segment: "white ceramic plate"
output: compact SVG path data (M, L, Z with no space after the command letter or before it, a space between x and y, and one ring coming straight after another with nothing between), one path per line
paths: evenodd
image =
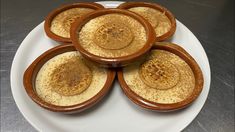
M53 41L46 36L43 26L44 22L40 24L28 34L21 44L17 51L12 64L11 75L11 88L14 99L20 111L24 116L37 130L42 131L58 132L63 131L81 131L90 132L94 131L111 132L126 132L130 131L141 132L151 132L160 130L162 132L182 131L198 114L206 101L210 86L210 69L208 59L202 46L198 40L188 28L178 21L177 22L177 29L175 34L171 40L172 42L177 43L192 55L201 67L204 77L204 84L202 93L196 101L188 108L180 111L168 113L162 113L152 112L141 108L132 103L123 93L117 81L115 83L112 91L102 102L85 112L74 115L66 115L52 112L45 110L34 103L26 94L23 84L23 74L27 67L41 54L47 50L58 45L55 41ZM117 7L121 2L97 2L107 7Z

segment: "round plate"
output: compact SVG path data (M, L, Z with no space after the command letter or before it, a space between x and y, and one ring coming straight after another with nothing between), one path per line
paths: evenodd
M53 47L58 45L58 43L48 38L45 33L43 27L44 21L40 24L28 34L21 44L17 51L12 64L11 75L11 88L14 99L19 109L24 116L37 130L42 131L58 132L59 131L84 131L89 132L94 130L106 132L111 131L133 131L137 132L148 131L159 131L165 132L180 131L186 127L198 114L206 101L210 86L211 76L209 63L205 52L202 46L198 40L188 28L178 21L177 22L177 26L176 33L170 41L179 44L189 53L193 56L201 68L204 76L204 81L205 81L202 92L198 99L188 108L176 112L162 113L154 112L143 109L129 101L122 91L117 81L114 84L113 89L107 97L100 103L87 111L74 115L66 115L59 113L50 112L40 107L29 98L23 86L23 74L26 69L40 54ZM117 7L121 2L110 2L97 2L107 7Z

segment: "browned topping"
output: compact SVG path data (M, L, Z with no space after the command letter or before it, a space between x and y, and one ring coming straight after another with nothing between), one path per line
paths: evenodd
M67 16L63 21L65 30L66 29L70 29L71 25L75 20L80 18L81 16L81 14L75 14L72 16Z
M62 106L66 106L78 104L88 100L95 96L104 86L104 85L107 80L107 69L99 67L95 65L91 65L85 61L77 51L69 51L71 52L66 52L58 55L52 58L45 63L41 68L38 73L36 78L35 89L39 97L45 101L51 104ZM64 94L63 90L66 91L71 91L71 96L68 96L68 93ZM61 76L60 79L55 76ZM75 88L75 91L70 90ZM52 77L55 78L53 81ZM81 90L84 89L84 91Z
M77 19L84 15L93 11L94 11L94 9L86 8L72 8L62 12L53 18L53 21L52 19L50 30L57 35L67 38L71 37L70 36L70 28L72 23Z
M144 10L139 10L142 8L131 8L130 10L134 12L137 12L139 14L143 17L150 22L150 23L155 29L157 27L160 21L159 18L158 14L154 13L153 12L151 9L152 8L146 8L146 10L142 9Z
M153 88L160 89L168 89L173 87L178 83L180 76L177 69L172 63L168 61L164 61L156 59L152 59L152 60L147 61L141 65L139 72L140 72L140 76L146 85L147 85Z
M123 69L123 74L125 81L131 90L140 96L147 100L158 103L165 103L163 104L176 103L182 101L191 95L195 87L195 78L192 70L188 64L181 58L175 54L164 50L160 50L152 50L146 61L142 64L138 63L135 65L128 66Z
M155 9L148 7L132 7L134 8L130 8L129 10L139 14L140 15L150 22L150 24L154 27L156 34L157 38L158 37L168 32L171 28L171 23L169 19L165 14L165 12L162 12L156 9Z
M110 13L93 18L86 23L82 26L81 30L78 31L77 38L80 45L88 52L94 55L100 56L103 57L121 57L133 54L140 50L145 45L148 38L147 37L146 31L143 25L138 21L130 16L122 14L116 13Z
M82 93L82 92L88 88L91 82L92 78L92 73L90 69L84 64L83 60L82 60L78 57L71 57L67 62L60 65L56 67L53 71L50 76L51 78L50 83L52 90L62 95L69 96L70 96Z
M121 49L129 45L132 41L134 36L133 35L131 29L130 29L123 23L113 22L115 23L106 23L102 25L97 29L95 34L94 37L94 42L99 46L106 49Z

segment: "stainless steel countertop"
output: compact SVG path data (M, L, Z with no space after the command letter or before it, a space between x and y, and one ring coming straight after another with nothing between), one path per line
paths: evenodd
M230 132L234 131L234 50L234 0L174 0L156 0L156 2L168 8L173 12L177 19L183 23L195 34L202 44L209 58L212 74L211 89L207 100L202 110L196 118L184 131L187 132ZM79 2L74 0L59 0L55 1L49 0L40 0L36 1L32 0L1 0L1 45L0 52L1 58L0 63L1 67L0 71L1 81L1 131L17 132L20 131L29 132L36 131L25 119L19 111L13 99L10 88L10 70L12 61L16 51L22 41L33 28L43 21L45 16L53 9L64 3Z

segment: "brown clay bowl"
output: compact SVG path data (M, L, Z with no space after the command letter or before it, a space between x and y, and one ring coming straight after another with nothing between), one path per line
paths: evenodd
M119 5L117 8L122 9L129 9L135 7L148 7L161 11L161 12L165 12L165 14L169 19L171 23L171 29L169 31L162 35L157 37L157 41L163 41L168 39L175 33L176 27L176 21L174 15L166 8L160 5L155 3L139 2L126 2L124 3Z
M143 57L151 48L153 44L156 40L156 38L154 30L150 24L149 22L148 22L140 16L132 12L126 10L118 9L101 9L103 10L98 10L95 12L91 13L86 16L82 17L74 22L71 29L71 36L72 42L78 51L86 58L105 67L112 67L112 68L125 66ZM81 45L77 38L77 33L80 31L84 24L85 24L90 20L97 17L108 14L121 14L129 16L133 18L142 24L146 31L147 36L147 40L144 46L138 51L133 54L127 55L128 56L116 57L103 57L96 55L93 54L84 49Z
M145 99L140 96L131 90L125 81L124 78L122 69L121 68L118 72L118 79L122 89L126 95L131 101L140 106L144 108L152 110L161 112L165 112L172 111L184 108L190 105L200 94L202 90L204 81L202 72L200 68L196 62L190 55L190 54L185 51L184 49L179 46L175 44L163 43L159 44L154 44L152 48L153 49L158 49L167 51L175 54L185 61L190 67L192 69L195 79L195 86L192 93L184 100L180 102L176 103L170 103L165 104L153 102Z
M55 47L47 51L38 57L27 69L24 74L23 81L24 86L27 93L30 98L36 103L40 106L48 110L56 112L68 113L73 113L82 111L94 105L102 99L108 92L111 88L111 86L115 77L116 72L114 71L108 70L107 74L107 79L104 86L103 87L97 94L88 100L79 104L67 106L59 106L51 104L46 102L38 96L36 92L34 87L35 85L35 81L37 74L43 65L49 60L55 56L66 52L72 51L76 51L76 50L73 45L61 45L56 47Z
M62 12L72 8L88 8L96 10L105 8L101 5L96 3L88 2L86 3L76 3L64 5L60 7L59 7L48 14L48 15L45 20L44 27L46 33L48 37L56 41L64 43L71 43L71 39L69 38L63 37L56 34L51 31L50 26L51 28L51 23L55 16L56 16Z

